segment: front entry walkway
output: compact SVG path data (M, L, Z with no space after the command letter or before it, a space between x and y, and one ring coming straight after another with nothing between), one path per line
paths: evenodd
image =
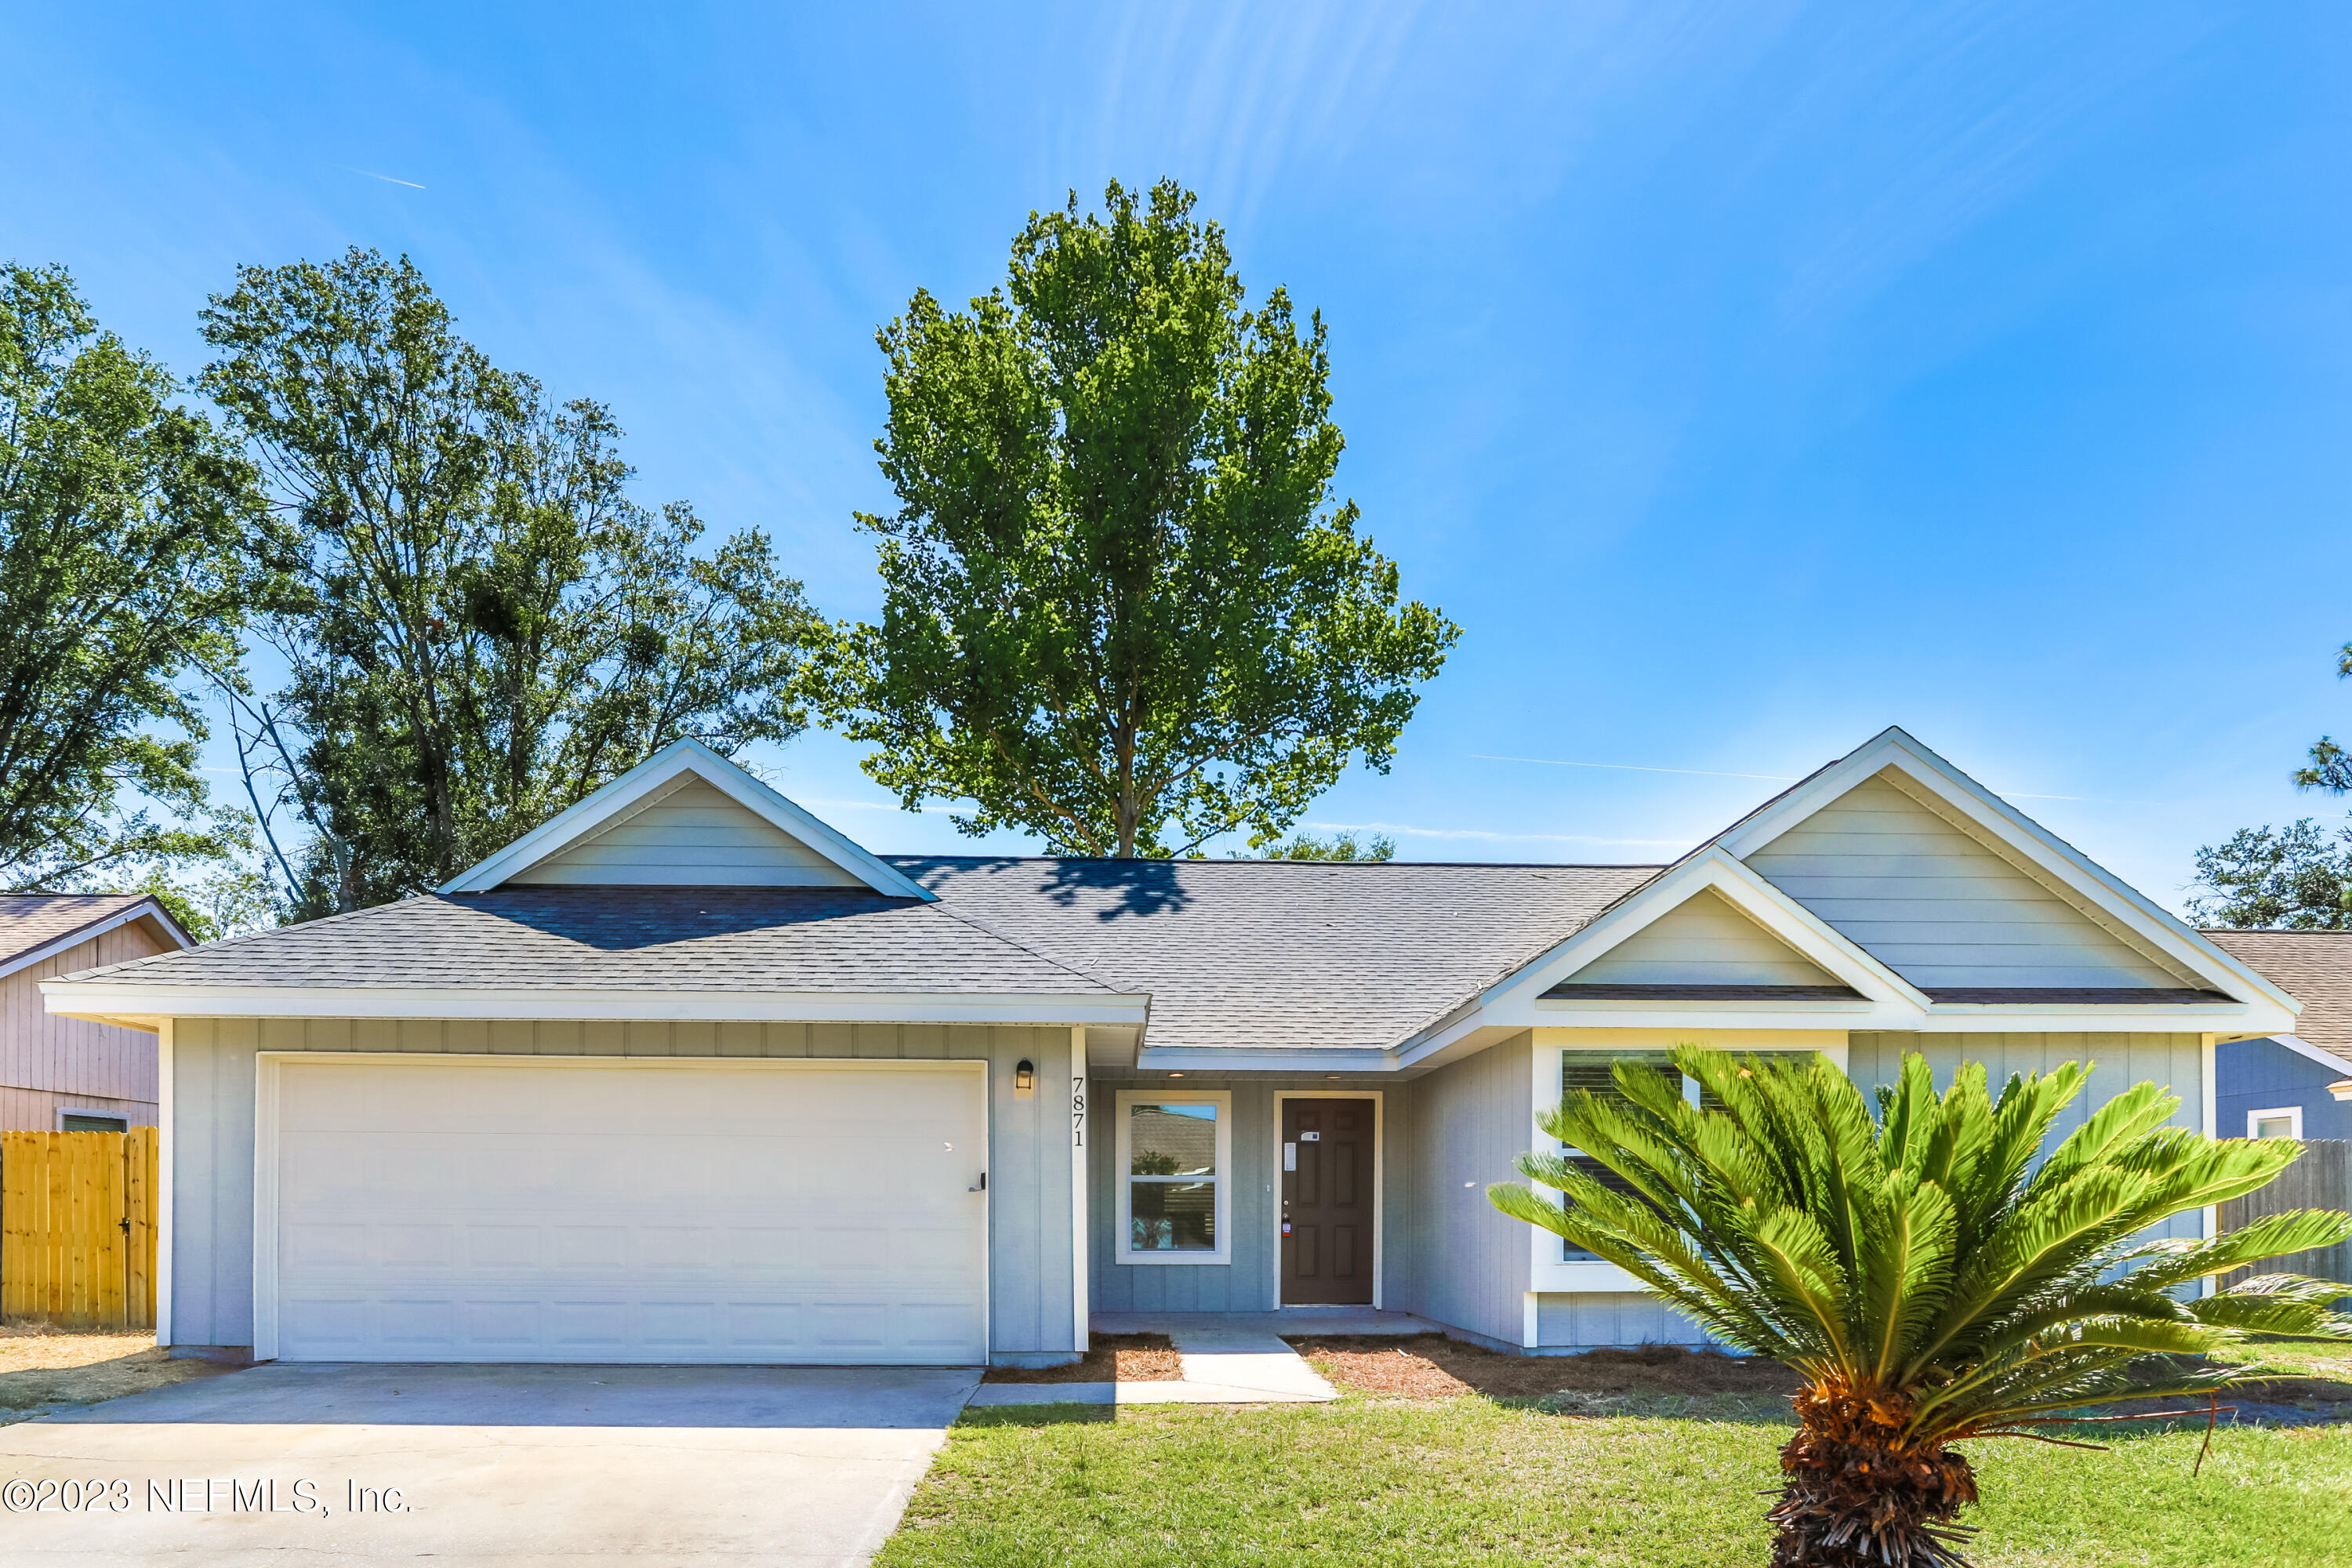
M1408 1314L1345 1307L1293 1309L1264 1313L1166 1313L1106 1312L1093 1315L1092 1328L1100 1333L1167 1333L1180 1353L1183 1376L1177 1382L982 1384L970 1403L982 1406L1070 1403L1105 1405L1159 1403L1234 1404L1323 1402L1338 1398L1336 1392L1282 1339L1281 1334L1403 1334L1438 1331L1435 1325Z

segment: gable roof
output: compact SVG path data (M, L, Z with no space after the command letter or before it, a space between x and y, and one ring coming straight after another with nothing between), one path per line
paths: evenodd
M599 1011L613 997L734 996L1066 997L1098 1004L1132 1003L1119 1016L1140 1023L1139 997L1120 997L1109 985L936 901L884 897L862 889L509 886L481 893L435 894L76 973L66 984L88 994L175 992L168 1005L182 1015L426 1016L399 1009L409 999L448 1016L667 1016L630 1007Z
M688 783L699 781L814 856L878 894L923 900L930 896L842 834L698 740L681 738L503 849L447 880L438 890L443 893L484 892L557 858L603 834ZM740 886L740 878L729 877L726 882Z
M168 945L184 949L194 942L151 893L86 893L60 894L16 893L0 895L0 975L14 972L135 921L142 921Z
M1384 1050L1545 951L1659 870L1659 867L1225 860L1123 860L1003 857L890 857L890 863L933 892L949 910L970 914L1112 984L1152 996L1149 1043L1155 1052L1270 1047L1301 1054Z
M2298 1039L2352 1062L2352 931L2313 931L2206 929L2202 935L2290 993L2303 1006L2293 1031Z

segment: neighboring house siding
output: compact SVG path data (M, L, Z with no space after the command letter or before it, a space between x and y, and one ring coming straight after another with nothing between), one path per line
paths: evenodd
M157 1124L156 1036L142 1031L65 1017L45 1012L39 982L90 968L149 956L164 949L142 926L132 922L0 978L0 1130L55 1131L60 1109L88 1109L124 1116L131 1126Z
M678 789L615 825L540 862L509 879L521 884L863 886L858 879L709 784L698 780Z
M1534 1144L1531 1035L1522 1034L1415 1080L1409 1086L1410 1113L1397 1121L1405 1129L1403 1167L1410 1173L1405 1250L1411 1271L1384 1303L1512 1347L1523 1344L1530 1245L1528 1226L1495 1210L1485 1191L1491 1183L1520 1180L1513 1162Z
M2068 1061L2095 1065L2088 1083L2061 1114L2044 1145L2053 1148L2105 1102L2138 1082L2153 1081L2179 1097L2180 1104L2170 1123L2194 1130L2200 1125L2202 1088L2202 1040L2199 1035L2140 1033L1969 1034L1858 1032L1850 1036L1849 1073L1874 1101L1874 1088L1898 1079L1903 1056L1915 1051L1927 1056L1939 1089L1948 1089L1960 1061L1979 1061L1987 1068L1988 1091L1997 1099L2011 1073L2046 1072ZM2148 1233L2157 1237L2195 1237L2201 1234L2202 1211L2193 1210L2170 1219Z
M2327 1084L2352 1078L2352 1062L2320 1064L2268 1038L2221 1043L2217 1047L2217 1134L2227 1138L2246 1136L2250 1111L2300 1106L2304 1136L2305 1140L2352 1139L2352 1103L2336 1101L2327 1091Z
M2035 880L1895 786L1874 777L1744 858L1750 868L1914 984L1923 987L2174 986L2183 981L2109 933Z
M1050 1354L1077 1350L1074 1314L1074 1237L1068 1184L1073 1154L1067 1098L1041 1087L1024 1100L1013 1089L1014 1067L1024 1057L1035 1065L1040 1086L1068 1082L1071 1032L1066 1028L859 1024L290 1019L179 1019L168 1026L174 1112L171 1158L170 1343L244 1348L253 1342L255 1056L261 1050L362 1051L627 1057L878 1059L986 1059L990 1065L991 1351L997 1355Z
M1700 892L1576 973L1574 978L1582 984L1836 984L1834 978L1764 930L1710 889Z

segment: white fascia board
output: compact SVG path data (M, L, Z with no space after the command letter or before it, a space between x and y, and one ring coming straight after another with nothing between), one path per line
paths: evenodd
M2175 1004L2032 1004L1939 1005L1912 1028L1924 1033L2002 1032L2007 1033L2095 1033L2104 1032L2179 1033L2262 1037L2269 1032L2263 1020L2273 1015L2262 1005L2190 1006ZM2280 1014L2274 1023L2292 1022Z
M1393 1054L1379 1048L1326 1048L1185 1047L1154 1048L1146 1047L1137 1053L1135 1067L1139 1072L1228 1073L1238 1072L1312 1075L1330 1073L1391 1073L1402 1065Z
M160 930L172 944L183 949L198 945L158 903L150 899L0 962L0 977L13 973L131 923L145 920Z
M625 816L690 773L882 894L935 902L935 896L778 792L697 740L681 738L512 844L447 881L436 890L446 893L484 891Z
M1529 1026L1916 1029L1931 1006L1925 994L1719 847L1709 845L1446 1018L1395 1049L1400 1064L1412 1066L1447 1049L1475 1030ZM1856 1001L1790 1003L1658 1001L1654 1003L1546 1001L1541 993L1589 964L1703 890L1712 890L1806 959L1862 994Z
M1719 846L1741 860L1887 766L1894 767L1971 823L2175 964L2240 1000L2263 999L2299 1015L2300 1004L2174 916L2054 836L1899 728L1892 727L1721 837Z
M163 986L61 982L43 983L44 1005L48 1013L109 1021L137 1017L149 1028L161 1019L195 1016L261 1017L435 1018L633 1021L641 1020L958 1023L987 1025L1143 1025L1149 1009L1146 996L1100 994L801 993L687 992L413 987Z

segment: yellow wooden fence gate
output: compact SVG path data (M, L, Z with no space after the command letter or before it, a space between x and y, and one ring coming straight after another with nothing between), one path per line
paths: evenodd
M157 1215L157 1129L139 1128L121 1132L0 1131L0 1316L45 1320L61 1326L151 1328L154 1323Z

